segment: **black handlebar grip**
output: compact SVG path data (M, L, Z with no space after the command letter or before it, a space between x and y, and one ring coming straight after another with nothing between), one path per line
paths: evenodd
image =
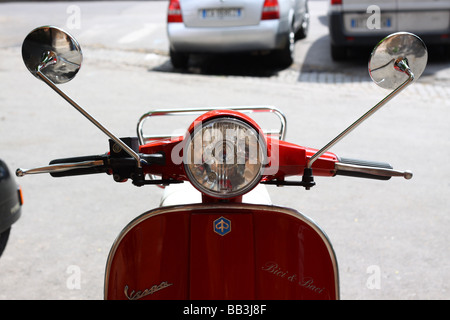
M68 171L54 172L50 173L52 177L61 177L83 175L101 173L107 172L107 168L106 165L101 165L99 166L94 166L86 168L79 168L67 170ZM90 156L86 156L66 158L52 160L49 164L51 165L79 163L89 161L103 161L105 164L105 159L108 158L104 155L92 155Z
M359 166L376 168L385 169L393 169L393 167L388 163L374 161L370 161L348 158L339 158L339 163ZM336 175L364 178L380 180L389 180L392 176L383 176L367 173L354 171L344 170L340 169L336 171Z

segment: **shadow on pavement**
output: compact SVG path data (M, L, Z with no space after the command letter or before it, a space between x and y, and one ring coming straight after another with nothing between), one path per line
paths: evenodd
M152 69L152 71L169 72L174 72L192 74L212 75L235 76L264 77L271 77L276 75L281 71L286 68L277 64L270 53L242 53L238 54L192 54L190 57L189 64L187 69L174 69L169 60L163 64Z

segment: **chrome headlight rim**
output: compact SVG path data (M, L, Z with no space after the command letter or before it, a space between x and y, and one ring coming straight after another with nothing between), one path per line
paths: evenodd
M191 184L202 193L213 198L222 199L229 199L238 197L250 191L261 181L267 157L267 145L263 134L259 128L241 118L230 115L225 116L221 116L208 119L200 123L195 124L192 129L187 135L185 139L185 143L183 155L183 160L184 170ZM191 147L196 135L197 134L209 126L217 123L233 124L250 131L253 137L256 138L256 142L258 151L258 168L250 180L241 187L233 191L221 192L210 189L201 184L198 180L190 167L193 164L188 160L192 155ZM230 141L225 141L226 146L230 146Z

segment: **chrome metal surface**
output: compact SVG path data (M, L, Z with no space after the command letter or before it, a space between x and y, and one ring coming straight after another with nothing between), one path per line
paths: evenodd
M342 170L347 171L358 172L380 176L392 177L397 176L401 176L408 180L413 177L413 173L407 170L405 171L400 171L391 169L381 168L377 168L365 166L354 165L350 164L336 163L334 168L337 170Z
M111 132L93 117L73 100L56 86L53 82L49 79L40 71L35 74L40 78L57 93L83 115L92 123L110 138L116 143L122 147L124 151L125 151L136 160L138 168L142 166L140 157L137 153Z
M23 43L22 48L22 55L25 65L32 74L38 77L37 73L40 69L53 83L59 84L67 82L74 78L80 69L83 58L80 46L76 40L70 35L64 31L56 27L50 26L44 26L35 29L27 35Z
M277 108L269 106L254 106L252 107L227 107L205 108L168 109L157 109L146 113L139 119L137 127L137 134L139 139L139 143L142 145L150 140L155 139L170 138L174 135L168 134L148 135L144 135L143 130L144 124L150 117L161 116L172 116L195 115L200 115L206 112L214 110L233 110L248 114L257 113L271 113L276 115L280 122L280 127L278 131L272 130L263 130L265 134L274 135L278 135L280 140L284 140L286 135L286 127L287 123L285 115Z
M96 160L94 161L87 161L75 163L59 164L52 165L40 167L29 169L24 169L20 168L16 170L16 176L21 177L31 174L52 173L70 171L68 170L87 168L104 165L103 160Z
M402 70L401 61L406 62L414 75L416 80L421 76L427 64L428 55L426 46L422 40L417 36L411 33L405 32L400 32L392 34L380 41L374 49L371 55L368 67L370 76L375 83L381 87L387 89L395 89L407 80L409 76L404 72L397 72Z
M382 100L347 128L311 157L308 162L308 168L311 168L313 163L323 154L326 152L337 143L341 140L352 131L382 107L399 93L411 83L414 79L414 75L408 71L410 75L408 79L401 85Z
M378 85L383 84L387 87L396 84L401 80L400 84L388 95L362 116L332 140L309 159L307 167L311 168L313 163L323 154L358 126L382 107L421 75L426 65L427 59L427 52L421 39L415 35L408 33L397 33L384 38L375 48L369 64L369 71L371 74L375 71L370 66L383 62L378 69L383 68L390 71L383 72L384 78L379 78ZM417 77L410 66L409 59L413 62L414 68L419 74ZM387 52L390 52L389 56L393 61L386 61ZM406 49L408 44L412 46L411 50ZM400 55L395 55L396 51ZM409 54L404 54L408 52L412 52Z
M25 64L31 73L43 81L82 114L91 122L111 139L120 146L131 156L136 160L138 168L142 167L140 156L99 122L67 95L56 86L57 83L63 83L73 79L80 67L82 58L81 49L76 40L69 34L58 28L50 26L45 26L33 30L25 39L22 48L22 53Z

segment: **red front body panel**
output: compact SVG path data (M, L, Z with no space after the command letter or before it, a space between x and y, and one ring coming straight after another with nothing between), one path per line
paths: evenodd
M148 212L133 221L125 228L112 247L106 268L105 285L105 299L167 299L180 300L213 299L217 300L264 299L339 299L337 264L333 250L326 236L312 221L293 210L271 206L240 204L219 204L207 206L201 204L184 206L159 208Z

